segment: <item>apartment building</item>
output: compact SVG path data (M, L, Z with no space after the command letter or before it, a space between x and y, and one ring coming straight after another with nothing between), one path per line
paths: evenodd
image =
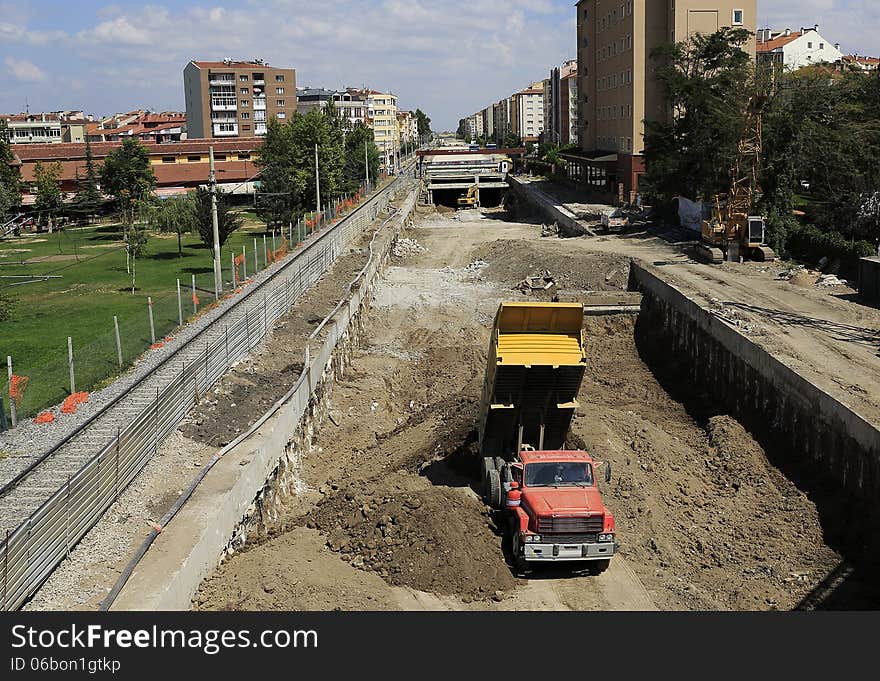
M533 143L538 141L539 137L544 130L544 81L538 81L533 83L526 89L512 95L510 107L510 125L512 132L526 143Z
M579 153L566 154L572 178L630 196L638 191L638 179L644 172L644 120L661 120L669 114L656 79L650 55L654 48L666 42L680 42L697 33L708 34L726 26L746 28L754 34L757 24L757 0L581 0L576 4L577 18L579 121ZM753 39L743 46L754 60L756 47Z
M12 144L33 144L62 143L63 139L61 117L55 113L41 113L37 114L23 113L21 114L0 114L0 121L6 122L8 142Z
M565 145L577 142L577 113L578 109L577 86L577 60L568 60L560 67L553 68L546 83L545 92L545 134L544 139L549 143L560 145Z
M407 144L411 145L417 143L419 138L418 131L418 120L412 111L398 111L397 117L399 138L402 145Z
M396 167L399 160L400 146L399 131L397 121L398 106L397 105L398 99L396 95L372 90L364 90L363 94L366 104L368 125L373 129L375 142L379 149L382 166L387 170Z
M499 141L503 141L506 136L511 133L511 99L508 98L497 101L493 106L493 126L496 132L496 136Z
M192 61L184 68L184 83L188 137L193 138L223 138L248 137L265 135L269 118L284 121L293 115L297 107L295 70L271 67L262 60L240 61L226 59L220 62Z
M485 137L490 140L495 138L494 115L494 106L490 105L480 112Z

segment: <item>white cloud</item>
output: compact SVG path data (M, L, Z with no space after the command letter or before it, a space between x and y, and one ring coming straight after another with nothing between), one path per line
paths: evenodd
M24 82L44 82L48 80L48 75L37 66L31 62L26 60L19 60L12 57L7 57L4 61L9 71L15 79Z

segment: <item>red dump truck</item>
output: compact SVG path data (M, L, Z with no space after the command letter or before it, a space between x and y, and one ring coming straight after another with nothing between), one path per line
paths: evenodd
M614 516L603 504L597 484L597 469L603 468L606 483L611 481L611 466L594 460L587 452L564 448L586 366L583 329L583 306L578 303L502 303L495 319L481 401L479 428L479 450L483 491L486 502L506 515L515 567L521 571L533 563L572 561L583 563L595 575L606 570L616 550Z

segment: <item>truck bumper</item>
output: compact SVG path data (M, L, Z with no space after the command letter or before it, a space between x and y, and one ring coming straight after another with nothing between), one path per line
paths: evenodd
M532 562L577 561L585 561L608 560L613 556L617 549L617 545L614 541L604 543L563 544L543 543L528 543L523 546L525 561Z

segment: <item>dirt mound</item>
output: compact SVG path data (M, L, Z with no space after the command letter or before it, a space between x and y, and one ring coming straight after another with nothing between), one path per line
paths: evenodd
M483 277L514 287L527 277L543 275L548 270L554 278L558 289L608 291L627 290L630 265L628 258L610 254L585 254L580 252L575 255L562 252L556 247L542 243L507 240L497 240L489 244L482 245L473 251L471 260L482 259L489 263L489 267L483 270Z
M499 539L490 530L483 504L464 491L451 488L432 488L423 491L390 493L385 496L352 492L342 492L322 502L308 517L308 527L315 527L328 535L327 546L355 567L376 573L392 585L475 600L490 598L497 592L514 589L515 581L504 561Z
M840 560L823 540L821 519L814 503L774 467L763 448L733 417L711 412L712 402L695 391L686 370L650 365L660 371L661 383L639 355L633 339L633 324L598 320L588 323L588 372L579 400L584 406L574 428L591 450L613 463L615 480L603 495L616 516L622 551L662 608L761 610L793 608ZM677 402L667 391L689 395L685 404Z

